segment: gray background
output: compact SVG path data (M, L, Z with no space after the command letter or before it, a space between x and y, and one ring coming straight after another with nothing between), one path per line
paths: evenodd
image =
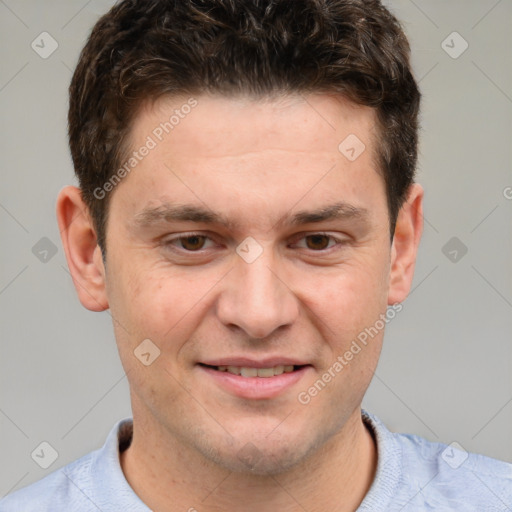
M403 22L412 44L414 67L423 93L422 140L418 180L426 188L425 225L412 293L387 330L382 358L363 406L380 416L392 430L419 434L433 441L457 442L466 449L512 462L512 285L512 241L511 218L512 199L511 151L512 129L512 2L508 0L401 1L387 2ZM0 191L1 254L0 295L1 334L0 375L0 496L28 484L101 445L116 420L130 415L128 386L116 352L109 312L92 313L82 308L75 294L61 246L54 210L58 189L75 181L66 141L67 88L79 52L95 20L110 7L112 1L0 1L1 67L0 84L2 185ZM32 460L31 453L44 440L59 452L56 461L45 471ZM58 42L57 50L44 60L30 46L44 30ZM441 44L455 30L470 46L457 58L452 58ZM458 36L450 36L443 45L453 54L460 52L463 42ZM42 260L46 236L58 249Z

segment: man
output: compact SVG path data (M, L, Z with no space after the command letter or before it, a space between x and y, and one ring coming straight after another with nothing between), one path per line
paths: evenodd
M390 433L378 419L360 408L377 363L385 325L409 293L422 226L422 188L413 181L417 154L417 120L420 95L410 69L408 43L397 21L378 1L314 0L236 2L227 0L125 1L98 21L82 53L70 87L69 134L71 151L81 188L67 187L58 195L57 216L69 267L82 305L95 312L110 309L120 356L130 384L133 419L116 424L103 447L0 502L1 511L261 511L347 511L506 510L512 506L512 465L429 442L418 437Z

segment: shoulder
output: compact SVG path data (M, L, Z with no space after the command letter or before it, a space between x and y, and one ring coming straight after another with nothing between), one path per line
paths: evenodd
M381 480L392 485L393 490L390 502L402 512L435 510L444 511L486 512L506 510L512 503L512 464L481 455L465 451L458 443L445 444L429 441L419 436L408 434L392 433L375 417L365 412L365 421L373 429L377 442L379 457L385 459L378 462L377 475ZM394 478L386 474L394 471Z
M0 501L0 512L53 512L63 510L77 512L116 512L120 510L127 512L145 512L149 510L132 490L125 478L120 463L119 450L131 443L132 425L131 419L125 419L118 422L111 430L102 448L98 449L55 471L36 483L8 495Z
M410 481L416 485L416 489L420 490L426 501L436 504L436 500L460 506L461 502L467 503L465 510L501 510L505 504L509 506L512 502L512 464L475 453L467 452L462 446L455 442L449 445L432 442L418 436L406 434L394 434L397 440L402 445L402 459L405 477L410 474Z
M69 464L51 473L42 479L24 488L9 494L0 501L0 512L41 512L63 510L97 511L97 509L91 502L87 503L87 498L80 489L90 487L91 466L96 452L92 452Z

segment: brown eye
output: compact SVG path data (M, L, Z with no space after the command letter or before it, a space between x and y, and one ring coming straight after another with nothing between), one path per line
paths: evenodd
M307 249L319 250L323 250L327 248L329 244L331 237L321 234L316 234L312 235L309 235L305 237Z
M190 236L179 238L181 247L187 250L192 251L200 250L204 245L207 238L206 236L198 235L194 235Z

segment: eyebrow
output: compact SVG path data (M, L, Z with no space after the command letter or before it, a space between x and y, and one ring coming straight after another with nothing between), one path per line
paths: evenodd
M188 204L173 204L165 203L156 207L147 207L135 215L134 220L137 227L148 227L157 223L191 222L215 225L221 225L233 230L239 227L239 222L230 219L205 207ZM367 208L356 207L345 202L339 202L313 210L304 210L291 214L284 215L273 227L296 226L335 220L360 220L367 221L369 214Z

